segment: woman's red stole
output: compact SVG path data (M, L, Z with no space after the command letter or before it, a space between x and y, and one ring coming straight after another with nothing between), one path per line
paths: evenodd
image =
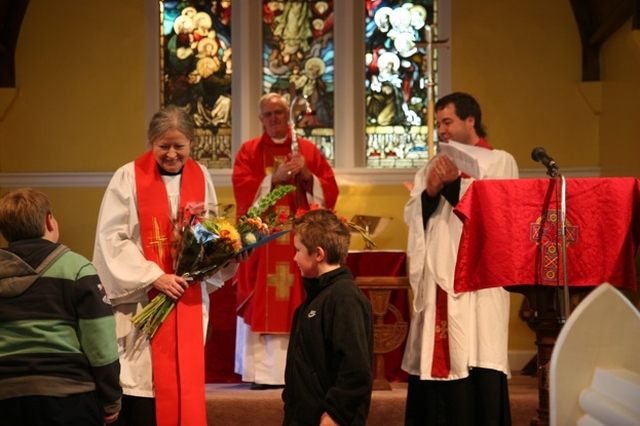
M204 382L204 349L202 315L202 291L199 282L189 287L151 340L153 373L156 405L156 420L158 426L174 426L179 425L198 426L207 424L206 416ZM135 161L136 190L142 247L146 258L156 263L167 273L174 273L174 260L172 254L172 240L174 232L174 225L171 220L169 202L165 186L152 150L150 150ZM205 179L201 168L194 160L188 159L183 168L180 189L180 213L188 202L205 201ZM150 300L159 293L153 288L149 293Z

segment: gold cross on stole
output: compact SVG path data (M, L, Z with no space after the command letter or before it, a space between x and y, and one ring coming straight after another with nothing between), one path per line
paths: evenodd
M153 221L153 234L150 238L149 244L153 249L158 259L159 263L162 263L165 255L164 248L168 241L167 236L162 234L157 220L154 216Z
M275 266L276 274L267 274L267 285L276 288L276 300L290 300L290 289L294 283L294 276L290 271L289 262L277 262Z

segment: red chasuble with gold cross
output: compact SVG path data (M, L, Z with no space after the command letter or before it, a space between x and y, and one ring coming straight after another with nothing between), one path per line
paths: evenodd
M259 248L248 260L239 265L236 283L237 312L251 328L253 332L272 334L289 333L295 308L303 301L304 293L299 271L293 260L294 253L292 233L287 233L276 240ZM233 174L233 182L238 216L244 215L254 202L263 179L274 171L280 163L287 160L291 154L291 143L290 138L282 144L277 144L266 135L244 143L236 157ZM325 158L312 142L298 138L300 153L305 157L306 165L322 186L325 202L325 207L333 209L338 196L338 188L331 168ZM305 185L298 179L292 177L289 184L296 186L296 191L281 199L276 206L277 209L295 213L298 207L308 208Z
M157 422L157 426L196 425L207 425L204 386L204 349L202 315L202 292L200 283L195 283L189 287L152 339L151 344ZM171 251L172 236L174 228L170 216L170 207L165 185L151 149L135 161L136 189L138 204L141 239L144 253L146 258L156 263L167 273L173 273L174 261ZM201 169L195 161L188 159L182 170L180 193L180 212L188 202L205 200L205 180ZM154 289L149 292L150 300L159 293Z

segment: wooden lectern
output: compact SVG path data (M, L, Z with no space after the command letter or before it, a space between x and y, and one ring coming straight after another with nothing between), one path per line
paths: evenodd
M350 268L357 284L368 296L371 301L374 315L374 390L391 390L390 381L406 381L408 376L406 372L402 371L400 366L409 325L409 311L407 291L410 286L406 274L406 253L402 251L365 250L363 251L350 251L345 265Z
M386 376L386 370L385 355L390 352L400 347L406 338L408 331L408 322L404 321L401 314L393 304L388 304L392 290L405 290L410 288L408 277L359 277L355 279L357 285L364 290L368 290L373 309L374 319L374 346L375 376L372 390L393 390ZM393 324L384 323L388 312L394 313L396 320Z
M561 315L563 303L563 283L568 282L571 297L586 293L602 283L609 283L621 290L637 292L635 264L634 260L640 241L640 180L633 178L577 178L566 180L566 199L565 248L560 239L559 207L560 179L481 180L473 182L454 210L464 223L458 256L455 283L456 292L472 291L501 286L508 290L524 294L534 312L529 324L536 334L539 402L536 416L531 425L549 425L549 365L555 341L566 318ZM568 273L565 281L564 270ZM561 255L566 248L566 256ZM565 257L567 265L562 264Z

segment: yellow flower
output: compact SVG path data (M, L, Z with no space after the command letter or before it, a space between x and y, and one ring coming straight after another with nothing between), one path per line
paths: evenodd
M243 236L243 242L246 246L247 245L253 244L257 242L257 238L255 234L251 232L247 233Z
M242 244L241 237L239 233L235 227L226 219L222 218L214 219L216 227L216 232L222 240L224 240L231 244L236 252L242 248Z

